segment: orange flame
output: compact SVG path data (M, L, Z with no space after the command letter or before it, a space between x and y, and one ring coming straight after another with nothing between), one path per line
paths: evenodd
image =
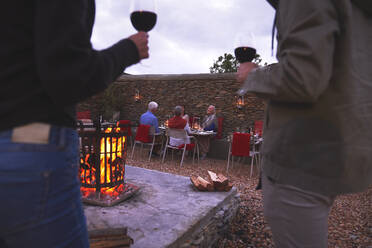
M198 130L202 130L202 129L199 123L194 123L193 125L193 129Z
M100 183L110 183L112 178L116 181L124 181L124 167L122 168L123 172L119 176L115 175L115 171L112 170L118 166L125 166L120 164L121 162L116 159L121 159L125 156L124 152L124 147L126 140L125 136L120 137L105 137L101 138L100 143L100 150L99 154L100 158ZM80 174L81 181L85 183L93 185L96 184L96 169L92 162L90 162L90 157L93 155L87 154L85 157L80 159L81 163L89 167L89 169L81 169ZM111 188L107 187L101 188L101 194L109 195L112 197L116 197L119 193L121 184ZM95 188L88 188L81 186L82 197L86 197L91 194L94 194L96 190ZM103 132L107 133L111 133L113 128L108 128ZM114 132L118 133L120 132L120 128L116 126ZM115 164L116 162L116 166L111 166Z

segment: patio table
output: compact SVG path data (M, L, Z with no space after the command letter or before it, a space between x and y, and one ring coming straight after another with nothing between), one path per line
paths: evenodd
M196 131L192 130L192 133L191 131L190 135L195 136L212 136L217 134L216 132L210 131Z

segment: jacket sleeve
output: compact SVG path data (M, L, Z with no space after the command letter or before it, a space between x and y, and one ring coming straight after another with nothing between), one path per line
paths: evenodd
M94 1L88 0L37 0L35 5L34 36L34 55L39 79L48 95L57 106L68 106L78 102L103 90L121 74L125 68L139 61L139 54L136 46L130 39L123 39L105 50L99 51L93 49L90 40L94 11Z
M280 0L277 16L278 24L278 51L277 53L278 63L253 70L248 76L244 83L243 87L246 91L255 93L259 96L271 99L276 101L291 102L312 103L316 101L329 85L329 82L332 74L333 60L333 55L335 48L335 38L339 31L337 12L331 0ZM243 93L243 90L237 93Z

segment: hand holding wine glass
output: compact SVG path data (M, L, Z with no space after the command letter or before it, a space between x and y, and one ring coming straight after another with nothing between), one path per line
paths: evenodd
M140 60L143 59L148 58L149 56L148 38L148 34L144 32L137 32L139 33L130 36L129 39L132 40L135 44L138 50Z
M149 37L147 33L155 26L157 20L157 16L155 12L155 0L132 0L131 5L131 13L130 18L133 26L139 33L134 35L130 37L137 47L139 52L140 59L149 57L148 38Z
M240 65L236 74L236 80L241 83L243 83L249 74L252 70L258 67L258 65L254 63L250 62L246 62L241 64Z

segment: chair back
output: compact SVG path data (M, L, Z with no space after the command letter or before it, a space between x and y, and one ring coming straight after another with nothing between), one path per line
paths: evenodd
M216 137L216 139L222 139L223 122L224 118L222 117L218 117L218 127Z
M87 111L78 111L77 114L77 118L78 120L87 119L91 119L91 113L88 109Z
M233 132L233 137L231 147L231 154L234 156L250 156L250 136L252 136L248 133L239 133L235 132L234 134Z
M258 136L262 136L263 132L263 121L261 120L255 120L254 123L254 133L260 135Z
M194 117L193 116L189 116L189 125L191 129L193 127L193 123Z
M168 128L166 131L166 136L178 139L181 139L185 141L185 143L186 143L188 136L186 130L182 129L180 129Z
M152 141L152 139L150 135L150 130L151 126L150 125L146 125L140 124L137 129L136 133L135 140L138 141L145 143L151 143Z
M131 123L131 121L129 120L120 120L117 122L117 126L121 128L119 129L123 131L123 132L127 132L127 136L132 136Z

